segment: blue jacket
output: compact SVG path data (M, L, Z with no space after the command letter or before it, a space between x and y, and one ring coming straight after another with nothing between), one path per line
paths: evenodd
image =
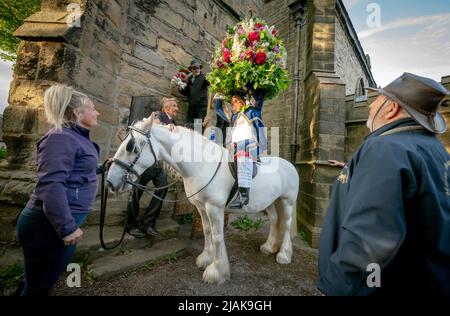
M70 127L63 127L61 131L51 130L38 141L36 156L38 182L26 207L34 209L43 210L58 234L62 238L75 231L77 226L71 213L87 213L91 211L97 190L97 164L99 153L99 146L89 139L89 130L71 123Z
M262 153L263 151L267 149L267 139L264 130L264 124L262 120L263 98L263 93L259 94L254 94L256 97L256 105L248 107L243 113L252 123L257 140L258 144L258 154ZM223 107L223 99L215 99L215 106L216 114L233 127L239 113L235 113L230 117L224 112Z
M422 294L427 295L440 294L450 295L450 155L435 134L424 130L406 131L380 136L383 133L394 128L417 124L411 119L403 119L387 125L372 133L359 148L342 171L334 185L331 200L323 226L320 239L318 288L327 295L362 295L377 294L395 295ZM375 271L372 267L367 269L370 263L377 263L381 270L381 287L368 287L366 278Z

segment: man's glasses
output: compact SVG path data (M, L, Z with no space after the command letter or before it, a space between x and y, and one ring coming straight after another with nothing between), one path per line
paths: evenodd
M194 66L195 67L191 67L191 69L198 70L200 69L200 67Z

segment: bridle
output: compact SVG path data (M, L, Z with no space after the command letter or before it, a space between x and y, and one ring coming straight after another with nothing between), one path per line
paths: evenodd
M161 201L166 202L174 203L183 201L187 200L191 198L199 193L209 185L215 177L221 165L223 156L223 151L220 159L216 169L210 180L206 183L203 187L193 194L182 199L174 200L162 199L146 188L146 186L137 183L133 181L130 177L130 173L135 174L139 180L140 176L139 173L133 168L136 163L139 159L142 152L142 147L141 151L135 152L136 156L130 165L116 158L113 159L114 164L115 163L125 170L126 172L122 179L123 182L130 185L136 189L141 190L149 194L153 197ZM149 146L155 161L157 164L157 159L151 140L151 124L149 129L144 131L144 130L135 127L132 125L128 126L127 130L131 130L130 135L134 141L134 137L131 131L135 131L145 136L147 143ZM154 187L155 191L167 188L175 184L177 181L163 187Z
M134 168L135 165L141 156L142 148L141 150L136 152L136 156L132 162L128 164L114 157L112 161L125 170L126 172L123 178L123 182L127 183L131 180L130 177L130 173L138 177L139 179L140 175ZM149 146L155 162L156 164L157 160L156 156L151 140L151 128L145 131L140 129L133 126L128 126L127 130L129 130L130 136L134 141L136 146L136 142L132 132L135 131L145 136L147 143Z

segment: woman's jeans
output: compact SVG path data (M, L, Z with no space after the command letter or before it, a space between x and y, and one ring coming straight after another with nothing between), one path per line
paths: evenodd
M17 226L17 237L23 251L25 271L25 284L21 295L48 295L49 291L56 283L60 275L65 269L76 249L76 245L65 246L63 241L58 235L50 222L42 210L37 210L25 208L21 213L18 219ZM83 213L81 214L72 214L79 228L89 213Z

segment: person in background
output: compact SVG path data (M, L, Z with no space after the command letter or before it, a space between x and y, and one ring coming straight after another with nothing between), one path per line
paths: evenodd
M26 296L43 296L48 295L69 262L76 248L76 244L83 237L83 232L80 227L92 209L97 190L97 179L99 151L99 146L90 140L90 129L96 126L98 113L92 100L84 94L62 84L58 84L47 89L44 95L44 107L46 118L53 128L42 137L37 143L36 159L37 171L37 182L36 187L24 209L19 216L17 222L17 237L23 251L25 278L21 295Z
M367 126L371 133L357 150L350 161L344 166L334 185L320 238L318 289L326 295L450 295L450 155L436 135L447 131L447 124L438 110L439 106L449 104L450 92L435 80L406 73L382 89L376 89L380 94L370 106Z
M132 197L128 205L128 221L127 230L129 234L137 238L145 237L145 235L152 236L156 236L160 235L156 228L156 221L161 211L163 200L166 196L168 189L164 187L167 186L167 176L161 165L161 162L158 162L144 171L139 180L139 184L146 186L151 180L156 188L162 187L154 192L157 197L152 198L146 210L140 223L138 223L138 217L140 209L139 202L142 196L143 190L133 189ZM153 124L161 124L168 125L170 130L174 130L176 123L174 119L177 115L179 109L175 98L162 98L162 111L155 112Z
M205 127L208 123L207 115L208 93L209 82L207 80L205 76L201 71L202 66L198 60L193 59L188 67L192 74L185 88L178 91L183 95L187 96L188 100L187 127L194 129L194 121L198 119L202 120L202 126Z

